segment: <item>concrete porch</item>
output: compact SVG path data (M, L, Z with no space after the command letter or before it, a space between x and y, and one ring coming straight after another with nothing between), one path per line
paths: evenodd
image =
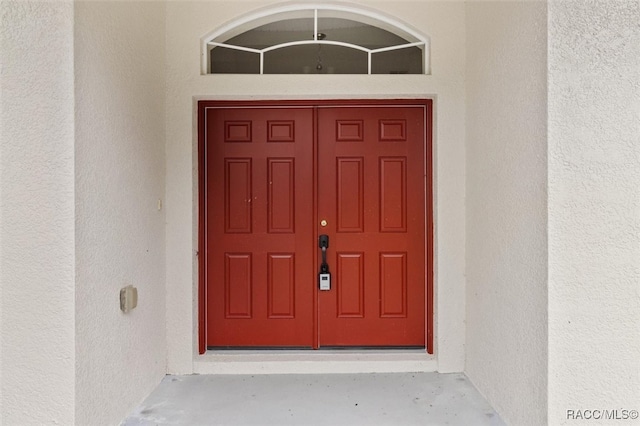
M156 425L396 425L452 425L497 426L505 424L493 409L463 374L444 374L432 372L418 373L320 374L243 375L196 375L166 376L157 388L122 422L123 426Z

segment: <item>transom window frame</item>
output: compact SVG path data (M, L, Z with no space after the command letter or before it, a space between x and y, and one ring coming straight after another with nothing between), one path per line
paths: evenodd
M421 47L423 51L423 75L430 75L430 38L406 24L379 12L344 5L328 4L306 4L302 5L286 5L278 7L273 7L249 14L224 25L201 38L201 74L206 75L215 75L211 70L210 51L216 47L221 47L258 54L260 61L260 72L252 75L264 75L264 67L265 53L275 50L293 46L306 45L331 45L345 47L366 52L368 57L368 70L367 75L372 75L372 56L377 53L399 50L414 47ZM369 24L391 32L403 38L408 37L418 41L375 49L370 49L363 46L345 42L319 39L318 19L319 11L327 11L335 13L337 18L342 14L349 15L350 20L357 16L359 22ZM288 42L266 47L262 49L257 49L229 44L214 40L223 38L227 40L237 35L268 23L278 22L278 17L293 12L303 12L313 10L314 30L313 39Z

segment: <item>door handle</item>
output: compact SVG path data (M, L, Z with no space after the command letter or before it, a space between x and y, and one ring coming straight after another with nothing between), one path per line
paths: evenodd
M327 291L331 289L331 279L329 270L329 266L326 260L326 253L329 246L329 236L324 234L319 236L319 248L321 249L322 257L322 261L320 267L320 271L318 277L319 289L323 291Z

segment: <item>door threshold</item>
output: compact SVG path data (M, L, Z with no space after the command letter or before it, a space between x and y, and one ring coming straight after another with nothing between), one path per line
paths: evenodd
M396 373L419 372L437 372L437 361L435 356L427 353L424 349L361 349L287 350L277 349L275 350L208 350L205 354L197 356L194 361L194 373L199 374L322 374L349 373Z

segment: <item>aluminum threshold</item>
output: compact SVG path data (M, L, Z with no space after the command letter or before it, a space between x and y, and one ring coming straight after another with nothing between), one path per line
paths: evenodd
M199 374L321 374L344 373L389 373L434 372L438 369L436 357L427 353L424 349L368 349L364 350L352 349L295 350L208 350L205 354L196 356L194 360L194 373Z

